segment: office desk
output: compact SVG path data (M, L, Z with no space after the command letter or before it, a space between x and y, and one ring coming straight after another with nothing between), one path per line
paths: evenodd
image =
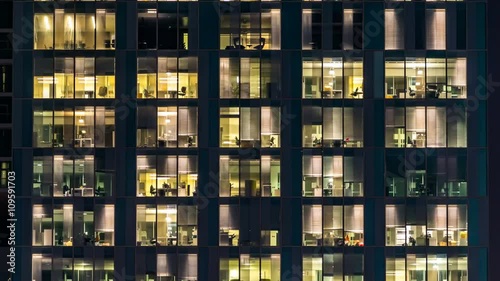
M75 144L74 142L75 147L92 147L94 146L92 138L78 138L74 140Z
M73 189L73 196L87 197L91 197L94 196L94 189L91 187L79 187L81 188L77 188Z

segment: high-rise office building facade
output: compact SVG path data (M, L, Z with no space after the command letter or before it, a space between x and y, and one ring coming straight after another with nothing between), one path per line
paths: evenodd
M418 281L487 281L488 223L486 117L486 1L478 1L90 1L14 1L14 71L17 82L13 86L13 170L18 171L17 210L23 217L16 233L19 271L13 280L162 280L193 280Z

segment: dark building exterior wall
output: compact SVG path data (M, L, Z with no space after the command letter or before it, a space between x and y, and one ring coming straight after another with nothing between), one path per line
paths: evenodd
M17 229L19 271L13 280L64 280L72 275L73 280L144 280L173 280L165 277L175 275L178 280L449 280L487 281L489 232L486 117L487 74L486 1L401 2L379 1L266 2L172 1L14 1L14 31L12 123L13 170L17 172L17 215L23 218ZM71 32L84 14L87 26L99 26L104 13L116 15L114 36L105 28L88 38ZM238 132L225 135L224 124L234 117L228 108L238 110ZM386 45L390 26L402 28L391 51ZM64 80L62 74L76 74L70 90L51 86ZM401 11L393 25L385 25L385 10ZM278 174L265 175L268 163L279 163ZM76 85L98 76L93 89ZM159 69L165 58L173 58L173 68ZM338 180L335 159L340 159L340 186L329 185ZM390 240L391 232L403 231L403 237ZM328 84L340 71L343 81ZM264 113L269 108L277 108L280 116ZM157 79L151 88L147 81L148 73ZM305 35L310 11L311 37ZM391 71L387 61L404 66ZM390 72L394 75L394 87L387 86ZM271 231L277 231L277 242L270 242ZM341 111L327 120L330 108ZM307 77L309 65L320 69ZM240 190L231 196L232 185L239 185ZM423 82L418 82L420 68L425 73ZM189 74L197 73L196 83L188 79ZM341 216L340 227L330 227L337 223L335 215ZM174 68L179 69L176 79L169 75ZM396 121L397 110L402 111L402 122ZM162 86L169 83L177 84L175 90ZM176 220L175 231L165 226ZM446 65L435 71L432 65ZM65 22L68 15L75 26ZM273 146L268 136L276 136ZM340 58L340 69L333 61ZM197 110L193 118L188 109ZM252 39L243 43L248 33ZM239 36L241 43L231 41Z

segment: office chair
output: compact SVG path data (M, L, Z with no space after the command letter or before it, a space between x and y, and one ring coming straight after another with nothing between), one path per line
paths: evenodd
M353 97L357 97L359 88L358 86L352 94L351 92L351 96Z
M411 97L415 97L416 93L415 91L410 88L412 87L409 87L408 91L409 89L409 96Z
M156 194L156 190L153 186L152 184L150 187L150 194L153 196L157 195Z
M237 37L233 39L233 44L235 49L245 49L245 48L242 44L241 46L240 37Z
M100 87L99 88L98 95L101 97L106 97L107 95L108 90L107 87L103 86L102 86Z
M260 38L259 43L259 45L253 48L257 50L262 50L264 48L266 40L264 39L266 38Z
M181 86L181 91L180 91L176 94L179 96L184 96L182 97L186 96L187 93L186 92L187 89L184 85L182 88Z

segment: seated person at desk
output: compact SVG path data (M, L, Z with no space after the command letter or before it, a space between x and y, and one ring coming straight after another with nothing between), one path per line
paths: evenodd
M149 191L152 196L155 196L156 194L156 190L153 186L152 184L150 187L150 191Z
M71 195L71 191L67 184L64 184L63 188L63 192L64 196L68 196Z

